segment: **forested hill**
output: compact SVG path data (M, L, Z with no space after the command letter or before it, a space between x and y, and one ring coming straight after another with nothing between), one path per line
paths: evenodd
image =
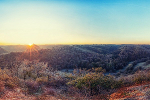
M8 62L16 60L15 58L19 59L20 60L28 59L29 60L38 60L44 62L48 62L48 65L56 69L61 69L68 68L66 69L79 68L86 68L99 67L103 67L107 71L111 71L115 72L117 70L122 69L126 66L127 66L129 62L134 62L134 66L135 65L140 62L149 60L150 54L150 45L67 45L57 46L58 45L51 47L50 46L46 47L51 49L43 49L30 53L32 54L31 56L29 52L15 52L5 55L1 56L0 59L3 64L6 64ZM10 67L12 65L7 64ZM7 60L3 60L3 59L7 59Z

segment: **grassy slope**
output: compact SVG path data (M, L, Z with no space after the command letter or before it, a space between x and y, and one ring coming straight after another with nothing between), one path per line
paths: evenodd
M117 92L112 93L110 96L110 100L116 100L114 99L119 100L129 99L140 100L146 100L150 99L150 82L145 82L147 83L137 84L136 84L132 86L121 88L117 90L115 91Z

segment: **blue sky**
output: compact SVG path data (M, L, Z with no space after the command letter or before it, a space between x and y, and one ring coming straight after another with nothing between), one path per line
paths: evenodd
M34 0L10 0L12 1L6 0L0 0L0 44L26 44L30 43L41 44L150 44L150 38L150 10L149 1L139 0L98 0L100 1L92 0Z

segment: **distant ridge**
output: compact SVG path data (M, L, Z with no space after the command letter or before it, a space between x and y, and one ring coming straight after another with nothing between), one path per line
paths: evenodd
M0 54L7 53L8 53L6 50L0 47Z

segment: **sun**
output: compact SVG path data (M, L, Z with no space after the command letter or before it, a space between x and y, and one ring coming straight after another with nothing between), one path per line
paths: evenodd
M27 44L30 46L31 46L34 44L32 43Z

